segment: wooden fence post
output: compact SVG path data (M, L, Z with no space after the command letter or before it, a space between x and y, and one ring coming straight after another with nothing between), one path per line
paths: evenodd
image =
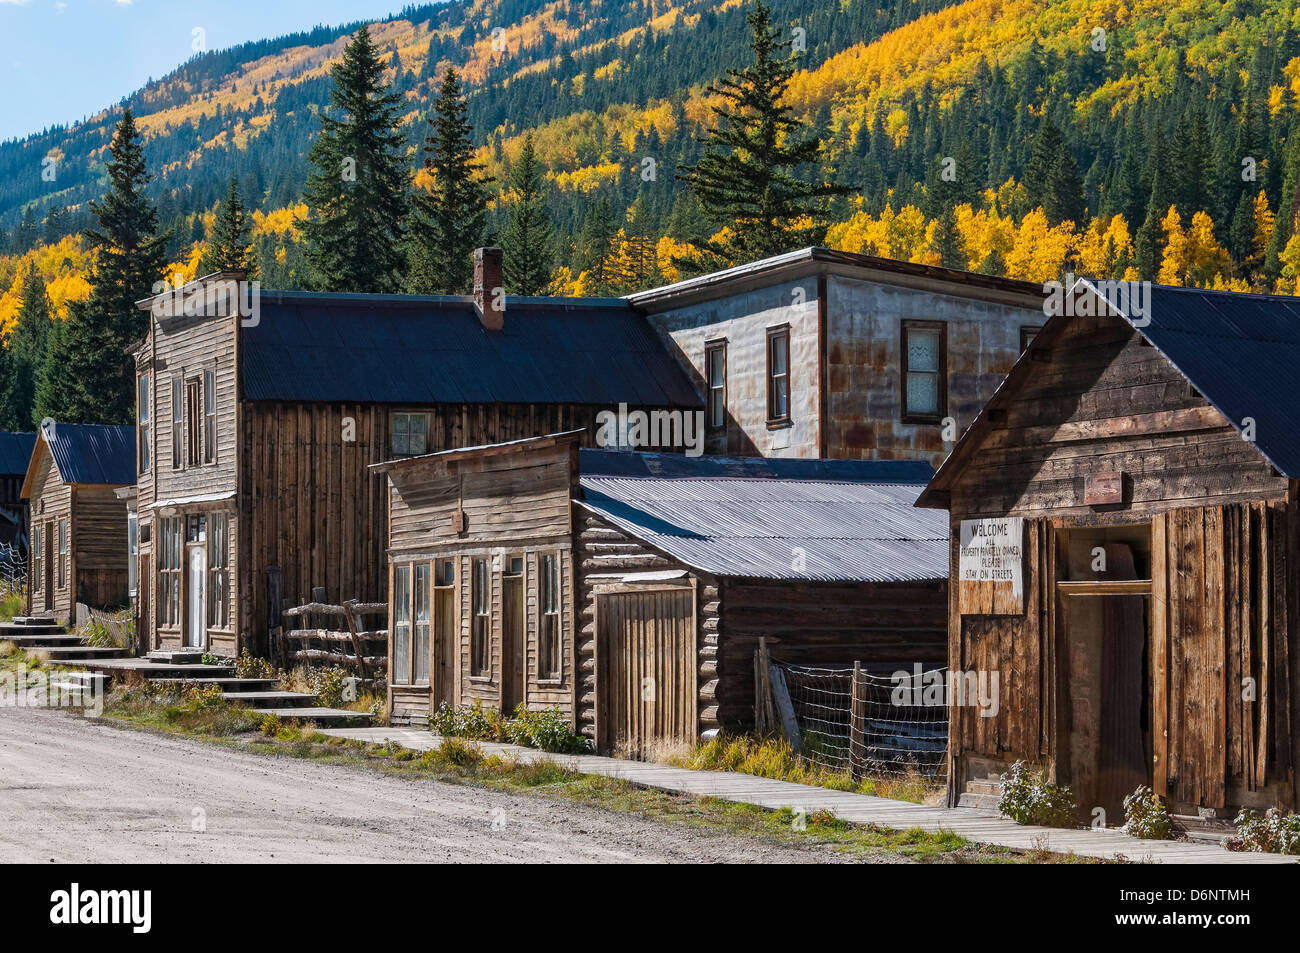
M854 661L851 686L849 738L849 765L851 776L855 783L861 780L863 759L860 753L864 751L865 703L865 694L860 687L860 662Z
M369 680L370 676L365 656L363 652L354 613L355 600L349 600L342 604L344 615L351 637L353 647L362 678Z

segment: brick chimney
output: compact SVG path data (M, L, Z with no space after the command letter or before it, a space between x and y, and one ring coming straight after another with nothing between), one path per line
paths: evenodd
M502 270L502 249L495 247L482 247L474 251L474 281L473 290L474 302L484 328L491 331L503 331L504 323L505 303Z

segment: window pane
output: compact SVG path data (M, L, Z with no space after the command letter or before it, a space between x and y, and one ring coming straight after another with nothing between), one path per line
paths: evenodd
M770 339L771 349L771 370L774 375L785 374L787 361L787 343L788 339L786 334L775 335Z
M773 417L783 417L788 416L788 382L786 378L777 378L773 383L774 390L773 399Z
M929 373L909 373L907 380L906 409L908 413L922 415L937 415L939 411L939 378L937 374Z
M939 332L935 330L909 329L907 336L908 371L926 371L937 372L939 360Z
M430 595L431 572L429 564L416 566L415 579L415 628L414 657L414 682L419 683L427 683L429 679Z
M429 420L426 414L414 414L409 416L409 425L408 452L413 455L423 454L427 452L427 435Z
M410 604L410 567L399 567L395 570L394 601L393 680L394 684L407 684L409 679L411 643Z

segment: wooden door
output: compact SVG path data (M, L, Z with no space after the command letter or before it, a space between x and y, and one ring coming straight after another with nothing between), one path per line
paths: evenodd
M525 671L524 654L524 598L522 571L506 573L502 578L503 613L502 618L502 661L501 710L503 714L513 713L516 707L525 701L524 680Z
M202 543L188 545L187 576L185 591L186 608L185 619L186 647L201 648L205 646L206 624L206 545Z
M457 653L459 642L459 632L456 626L454 592L451 588L437 588L435 592L435 625L433 671L432 679L433 705L435 710L444 704L458 704L455 695L455 677Z
M157 647L154 641L154 630L150 613L151 607L150 599L153 583L151 572L151 557L147 554L141 554L138 558L137 591L137 644L141 647L142 654L150 649Z
M44 573L45 611L54 611L54 569L55 561L60 558L54 532L54 521L46 521L43 541L44 551Z
M653 758L661 747L694 742L696 733L696 660L694 594L692 590L676 589L600 594L597 608L600 663L598 678L601 747L619 755L642 759Z

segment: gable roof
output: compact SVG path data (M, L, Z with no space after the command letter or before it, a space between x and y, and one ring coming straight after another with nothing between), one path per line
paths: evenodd
M912 462L685 457L677 455L584 450L579 452L581 497L574 502L684 564L715 575L758 579L856 582L929 581L948 578L948 523L945 514L916 510L913 505L930 466Z
M29 499L39 459L45 451L50 453L60 479L69 484L120 486L135 484L135 429L131 426L76 424L47 422L42 425L37 444L28 467L22 496Z
M14 476L26 474L36 440L36 434L32 432L0 432L0 475Z
M244 396L253 400L426 404L447 403L532 403L699 408L703 401L691 379L643 317L622 299L508 298L504 330L484 330L470 297L262 292L258 324L242 328Z
M1294 369L1300 361L1300 298L1152 285L1145 309L1139 309L1112 285L1081 278L1070 291L1071 296L1091 295L1097 307L1127 322L1173 365L1240 433L1248 416L1255 420L1254 448L1288 479L1300 478L1300 432L1293 423L1300 410L1300 387L1296 386ZM1031 347L1021 356L975 420L966 429L916 504L927 508L947 505L938 494L950 488L963 466L990 428L989 414L1004 405L1032 372ZM1070 312L1051 316L1035 340L1035 345L1051 344L1074 319Z

